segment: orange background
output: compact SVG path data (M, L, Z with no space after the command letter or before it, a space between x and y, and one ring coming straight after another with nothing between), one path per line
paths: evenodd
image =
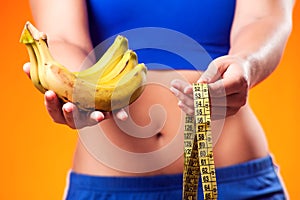
M23 199L38 200L53 200L62 198L65 185L65 179L71 163L77 132L63 126L54 124L48 116L43 105L43 96L35 89L22 70L23 63L29 60L25 47L18 42L24 23L28 20L32 21L28 1L12 0L1 2L1 58L0 88L1 93L0 104L1 118L0 161L0 199L7 200ZM300 79L298 74L300 70L298 59L300 58L299 50L300 42L300 4L298 1L294 10L294 27L283 58L279 67L270 78L252 90L250 94L250 101L267 134L270 148L275 156L291 199L300 199L299 184L300 174L297 170L299 162L300 117L298 115L300 111Z

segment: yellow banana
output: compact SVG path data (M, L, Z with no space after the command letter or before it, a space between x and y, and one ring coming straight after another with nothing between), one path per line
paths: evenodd
M88 79L91 81L96 82L101 78L106 75L110 73L110 72L121 59L123 55L128 49L128 41L125 37L118 35L115 39L113 43L96 63L92 66L85 70L79 72L75 72L75 75L79 76L82 79Z
M127 50L124 54L121 59L115 66L113 69L110 69L109 73L104 73L108 71L105 71L103 74L100 80L99 79L99 84L103 84L106 83L119 76L121 76L126 73L132 69L138 64L137 57L136 53L135 52L131 50Z
M111 95L112 103L111 101L112 110L118 109L130 104L136 100L142 93L144 89L144 85L146 81L146 77L147 69L144 63L139 63L130 71L123 76L121 78L117 83L114 90L112 92L112 97Z
M113 43L95 65L81 72L71 72L66 68L54 60L50 53L48 48L46 35L39 32L28 22L23 31L20 41L28 46L29 52L33 62L38 66L32 71L36 78L34 84L41 87L40 91L53 90L63 101L75 103L80 109L87 110L97 109L95 110L109 111L122 108L128 105L137 99L141 94L143 90L143 85L146 79L147 67L143 64L138 64L137 55L132 50L128 50L128 42L126 38L122 36L118 36Z
M146 79L146 74L147 70L145 64L137 64L136 54L132 51L128 51L129 59L126 63L125 69L121 72L114 78L109 81L105 82L101 80L97 84L81 79L77 79L73 96L73 102L80 107L88 109L92 109L101 110L101 108L106 108L111 111L124 107L130 104L134 101L139 97L143 90L143 85Z
M34 44L34 38L33 38L28 30L28 23L26 23L21 36L20 41L20 42L25 44L30 60L30 74L31 80L36 88L41 92L43 93L47 90L41 85L38 73L38 65L37 56L35 51L32 45L33 42Z

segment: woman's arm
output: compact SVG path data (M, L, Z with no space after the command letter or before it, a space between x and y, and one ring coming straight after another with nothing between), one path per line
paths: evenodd
M250 1L246 0L237 0L235 15L231 31L231 47L228 55L220 57L214 60L200 78L198 82L204 82L209 83L213 118L219 118L223 117L226 109L226 116L234 115L247 101L248 90L255 85L262 81L272 73L277 66L280 60L286 43L291 30L292 22L292 18L293 0L254 0ZM173 88L171 89L180 100L179 105L187 114L193 114L193 105L191 96L192 90L189 84L177 80L172 83Z
M244 0L238 0L237 2L235 16L231 32L231 47L229 55L238 57L250 63L247 66L249 86L252 87L259 83L271 74L278 65L281 58L289 35L292 27L292 11L294 3L294 0L254 0L250 1Z
M92 45L89 34L87 13L85 1L83 0L54 0L48 1L30 0L31 9L35 24L39 30L45 32L48 37L49 48L55 59L73 71L77 71L80 70L80 65L92 49Z

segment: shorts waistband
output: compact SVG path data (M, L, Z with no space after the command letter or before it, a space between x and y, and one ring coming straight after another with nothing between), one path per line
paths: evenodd
M107 191L111 189L114 190L143 190L151 188L152 190L159 189L165 190L166 189L175 189L182 188L183 177L182 174L178 174L147 176L132 176L128 177L110 176L95 176L91 175L79 174L74 172L70 172L69 176L70 180L69 185L70 188L85 188L95 190L103 190ZM253 177L262 174L274 169L273 161L271 155L266 157L257 159L246 162L239 164L227 167L217 168L216 171L217 179L218 183L234 181L247 178Z
M258 176L262 174L266 173L270 171L274 171L274 165L272 157L269 154L268 156L261 158L252 160L239 164L231 166L219 168L216 169L217 180L220 182L227 182L229 181L243 179Z

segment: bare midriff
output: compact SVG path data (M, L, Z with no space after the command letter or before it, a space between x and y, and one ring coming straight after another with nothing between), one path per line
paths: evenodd
M175 79L181 79L191 83L195 82L200 78L200 73L196 71L183 70L171 71L152 71L148 70L147 81L144 91L142 95L137 101L130 105L128 111L129 119L125 121L121 121L113 117L104 120L96 129L105 140L90 138L87 134L82 141L79 131L79 138L74 157L72 169L74 172L93 175L108 176L138 176L182 173L183 169L183 140L184 114L178 106L178 100L170 90L170 82ZM265 156L269 153L264 133L260 125L252 111L248 103L233 116L228 117L224 120L218 120L212 122L214 145L214 156L216 168L223 167L240 163ZM106 152L104 156L101 152ZM111 152L108 148L112 148Z

